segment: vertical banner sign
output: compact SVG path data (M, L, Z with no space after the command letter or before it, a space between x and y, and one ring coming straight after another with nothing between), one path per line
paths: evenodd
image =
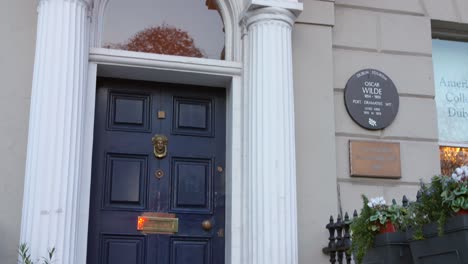
M459 143L468 142L468 43L442 40L433 40L433 57L435 90L435 95L438 117L439 140L443 142L455 142Z
M353 75L347 82L344 93L346 107L349 114L354 121L362 127L371 130L377 130L384 129L392 123L397 114L399 106L399 98L397 90L392 80L386 74L374 69L364 69Z

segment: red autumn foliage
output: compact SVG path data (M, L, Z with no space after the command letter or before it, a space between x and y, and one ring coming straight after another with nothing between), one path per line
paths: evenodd
M193 39L187 32L172 26L164 25L154 27L150 27L137 33L125 44L111 44L105 45L105 47L132 51L161 54L194 57L203 57L201 50L196 47Z

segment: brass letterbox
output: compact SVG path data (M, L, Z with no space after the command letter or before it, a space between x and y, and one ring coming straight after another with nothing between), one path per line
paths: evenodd
M174 234L178 232L178 219L175 214L161 213L145 213L139 217L138 215L137 230L147 234Z

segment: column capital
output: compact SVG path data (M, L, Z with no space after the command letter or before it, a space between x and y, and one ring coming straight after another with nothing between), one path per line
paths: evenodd
M280 21L287 23L291 27L292 27L296 18L296 17L293 13L286 9L277 7L262 7L264 8L259 8L248 11L243 14L242 22L247 29L253 24L258 22L269 21L273 20Z
M283 9L290 11L292 13L297 17L299 16L303 9L303 3L301 3L295 0L248 0L244 13L247 13L254 10L258 9L271 7Z
M282 21L287 23L291 26L293 26L294 22L301 12L303 8L303 4L295 1L281 0L250 0L245 10L242 14L242 23L248 28L252 24L256 22L268 20L277 20Z
M38 6L42 5L41 4L41 3L51 1L56 1L71 2L75 2L83 4L89 9L91 7L94 0L37 0Z

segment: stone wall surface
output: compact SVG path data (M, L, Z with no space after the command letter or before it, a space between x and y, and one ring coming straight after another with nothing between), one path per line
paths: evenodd
M337 0L335 7L336 22L333 32L335 122L337 176L339 195L339 206L345 211L352 211L360 206L360 193L370 196L384 196L388 200L402 198L390 196L394 194L405 194L414 199L420 179L428 180L432 175L439 173L438 136L432 63L431 13L427 11L431 3L433 8L442 9L429 1L408 0L392 1ZM387 74L394 81L400 96L400 104L399 111L393 123L385 129L378 131L365 130L354 123L349 116L344 105L344 88L348 79L356 72L365 68L375 68ZM400 151L402 167L402 178L395 180L384 180L372 178L362 178L350 177L349 168L349 140L392 142L400 143ZM445 1L431 1L440 3Z
M0 178L0 217L0 262L7 264L17 263L16 254L19 241L22 202L28 128L29 109L32 77L35 43L36 19L36 1L1 1L0 6L0 89L1 93L0 100L0 167L1 171Z
M304 11L298 19L293 32L293 53L296 138L297 181L299 258L299 263L325 263L327 258L320 250L327 238L327 230L320 228L324 225L323 216L336 213L337 203L336 190L335 137L333 78L332 29L334 22L334 15L333 2L327 1L304 1Z
M328 256L321 254L321 248L327 245L328 234L324 227L330 215L361 208L361 193L370 196L384 196L388 201L395 197L398 201L404 194L414 200L421 179L427 181L435 174L440 173L438 135L432 57L432 39L431 24L433 20L461 23L468 23L468 1L464 0L340 0L330 1L304 0L304 11L297 20L293 38L296 109L296 128L299 228L299 249L300 263L329 263ZM396 85L400 99L400 109L393 123L382 131L372 131L361 128L349 117L344 104L344 89L349 78L358 71L367 68L375 68L387 74ZM400 143L402 177L398 179L359 178L350 176L349 140L389 142ZM328 43L331 28L331 49L321 45ZM332 64L332 75L324 72ZM334 135L334 142L330 141L330 133ZM329 15L331 9L335 15ZM327 206L337 206L331 209Z

